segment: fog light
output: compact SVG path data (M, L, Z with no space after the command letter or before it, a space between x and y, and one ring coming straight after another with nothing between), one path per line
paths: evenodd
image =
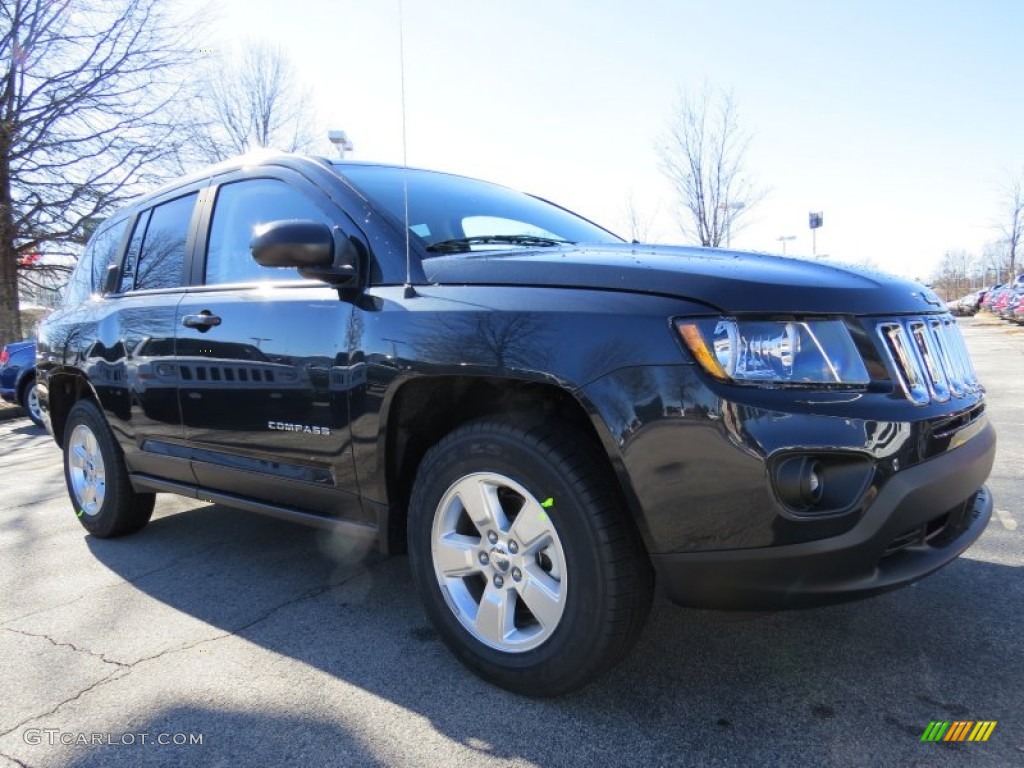
M775 497L785 511L799 517L819 517L841 514L851 511L862 501L874 474L874 463L870 456L843 452L824 452L814 455L788 453L773 457L769 462L768 474Z
M803 494L805 498L811 504L816 504L821 498L823 494L823 482L820 463L816 461L807 461L807 466L805 474L805 485Z
M821 464L816 460L802 455L785 460L777 466L775 477L775 487L781 502L797 511L804 511L814 506L821 500L824 488Z

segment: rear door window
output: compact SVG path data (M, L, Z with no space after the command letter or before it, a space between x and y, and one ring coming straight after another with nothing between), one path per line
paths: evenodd
M198 193L193 193L153 207L135 267L134 289L138 290L174 288L183 285L183 273L189 230Z

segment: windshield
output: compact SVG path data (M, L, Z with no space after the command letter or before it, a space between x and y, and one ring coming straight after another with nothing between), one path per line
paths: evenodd
M336 169L374 203L400 221L404 220L403 173L407 173L409 205L409 227L412 237L432 255L473 250L547 247L569 243L620 243L621 239L600 227L562 208L526 194L485 182L442 173L396 167L335 163Z

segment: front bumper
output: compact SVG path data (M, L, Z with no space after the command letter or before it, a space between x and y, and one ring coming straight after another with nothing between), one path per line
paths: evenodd
M751 609L807 606L862 598L912 583L954 560L979 537L989 521L993 508L991 495L983 485L993 465L996 441L994 429L988 424L963 445L892 475L854 527L839 535L795 544L747 549L651 554L661 587L675 603L705 607Z

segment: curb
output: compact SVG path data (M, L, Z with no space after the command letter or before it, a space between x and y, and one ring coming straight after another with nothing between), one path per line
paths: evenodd
M19 406L8 406L4 405L0 405L0 423L21 418L28 418L24 410Z

